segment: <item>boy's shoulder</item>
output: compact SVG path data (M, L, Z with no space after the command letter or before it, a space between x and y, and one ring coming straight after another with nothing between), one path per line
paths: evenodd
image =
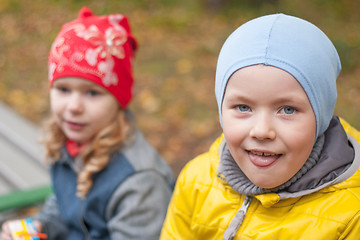
M349 124L347 121L342 118L339 118L342 125L346 133L347 133L352 136L359 142L360 142L360 132Z
M209 185L207 186L213 185L214 180L217 180L217 170L220 159L219 156L219 150L221 146L221 143L223 139L223 136L221 136L215 140L211 146L208 152L203 153L199 155L192 160L188 162L181 172L178 178L180 182L183 181L183 185L189 186L193 186L199 184L204 186Z

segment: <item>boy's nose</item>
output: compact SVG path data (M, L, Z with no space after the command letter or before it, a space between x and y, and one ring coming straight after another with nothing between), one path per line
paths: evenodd
M265 139L271 140L275 139L276 135L276 132L273 125L272 121L270 117L265 115L260 115L262 116L259 116L254 119L252 127L250 131L250 137L255 138L261 140L267 140Z
M82 100L80 95L78 94L73 94L69 100L68 105L69 112L70 111L74 113L78 113L82 112L84 108Z

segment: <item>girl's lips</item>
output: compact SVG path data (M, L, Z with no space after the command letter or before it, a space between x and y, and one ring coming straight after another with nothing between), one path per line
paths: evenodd
M84 128L85 126L85 124L83 124L72 122L66 121L66 124L68 127L69 128L72 130L80 130Z
M270 166L280 158L281 154L275 154L257 151L248 151L248 156L250 161L256 166L261 168L265 168Z

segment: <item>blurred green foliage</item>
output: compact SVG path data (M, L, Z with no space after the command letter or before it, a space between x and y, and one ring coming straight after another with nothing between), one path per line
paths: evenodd
M315 24L327 34L338 50L342 60L343 70L338 80L338 102L336 108L336 113L348 120L354 127L360 128L360 31L360 1L348 0L162 0L103 0L99 1L79 0L0 0L0 100L8 104L28 119L39 124L48 114L47 55L51 45L62 24L76 18L81 7L86 5L92 9L95 14L123 13L129 17L133 32L139 43L139 50L136 55L134 70L136 79L135 97L130 107L135 114L139 126L151 142L163 155L177 173L184 164L198 154L207 150L210 144L221 132L217 114L217 108L213 89L216 63L218 53L227 36L240 25L250 19L266 14L282 12L303 18Z

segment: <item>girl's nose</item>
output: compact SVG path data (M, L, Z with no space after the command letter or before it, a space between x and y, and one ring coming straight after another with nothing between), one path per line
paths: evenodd
M250 137L255 138L261 140L271 140L275 139L276 135L276 131L275 130L272 122L271 117L263 115L257 117L253 120L253 124L251 129L250 132Z
M69 112L70 111L74 113L81 113L83 111L84 107L81 97L79 94L73 94L69 100L68 105Z

